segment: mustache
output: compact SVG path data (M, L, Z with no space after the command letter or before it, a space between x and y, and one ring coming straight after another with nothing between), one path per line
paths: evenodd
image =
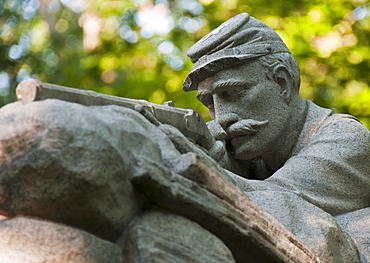
M235 138L233 137L244 135L252 134L257 132L259 128L266 126L269 122L268 120L260 121L255 120L251 119L245 119L237 122L231 125L226 129L227 137L226 139Z

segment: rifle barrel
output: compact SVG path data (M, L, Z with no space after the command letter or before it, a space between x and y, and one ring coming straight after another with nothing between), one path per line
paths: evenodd
M120 97L98 93L90 90L85 90L61 86L42 82L32 79L24 80L17 86L16 93L18 100L25 103L35 101L47 99L58 99L81 104L86 106L101 105L116 105L133 109L135 109L135 105L141 105L147 110L152 113L159 122L172 125L178 129L187 137L191 139L203 147L209 149L212 147L214 140L207 127L203 119L198 112L190 109L185 109L173 107L172 106L150 103L144 100L139 100Z

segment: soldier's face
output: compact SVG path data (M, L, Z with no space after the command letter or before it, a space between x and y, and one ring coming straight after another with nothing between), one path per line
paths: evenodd
M259 157L268 152L273 150L276 143L284 134L284 129L289 123L290 109L283 97L281 93L281 87L275 81L270 79L266 76L265 69L257 59L244 64L219 72L215 75L204 80L198 86L198 90L197 97L210 111L211 118L218 122L228 134L226 141L231 148L236 158L244 160L250 160Z

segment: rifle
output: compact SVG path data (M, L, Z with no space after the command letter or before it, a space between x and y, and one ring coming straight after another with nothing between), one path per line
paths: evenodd
M145 115L146 110L154 116L156 120L150 120L153 122L159 121L161 123L168 124L175 127L187 137L191 140L208 150L212 147L214 140L207 127L203 119L198 112L190 109L185 109L173 107L170 102L163 105L151 103L144 100L139 100L120 97L98 93L90 90L84 90L45 83L32 79L28 79L18 84L16 91L17 99L25 103L35 101L53 98L81 104L86 106L103 105L116 105L133 109L141 112ZM147 114L146 117L149 118L152 116Z

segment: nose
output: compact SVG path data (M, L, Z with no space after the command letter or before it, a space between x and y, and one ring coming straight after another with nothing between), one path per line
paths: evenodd
M219 123L224 129L226 129L231 125L234 123L238 122L241 119L238 114L229 111L232 109L225 104L222 105L214 105L215 107L214 111L215 113L215 121Z
M216 115L215 120L225 129L234 123L235 123L240 120L239 116L237 114L233 113L225 112L226 113L214 114Z

